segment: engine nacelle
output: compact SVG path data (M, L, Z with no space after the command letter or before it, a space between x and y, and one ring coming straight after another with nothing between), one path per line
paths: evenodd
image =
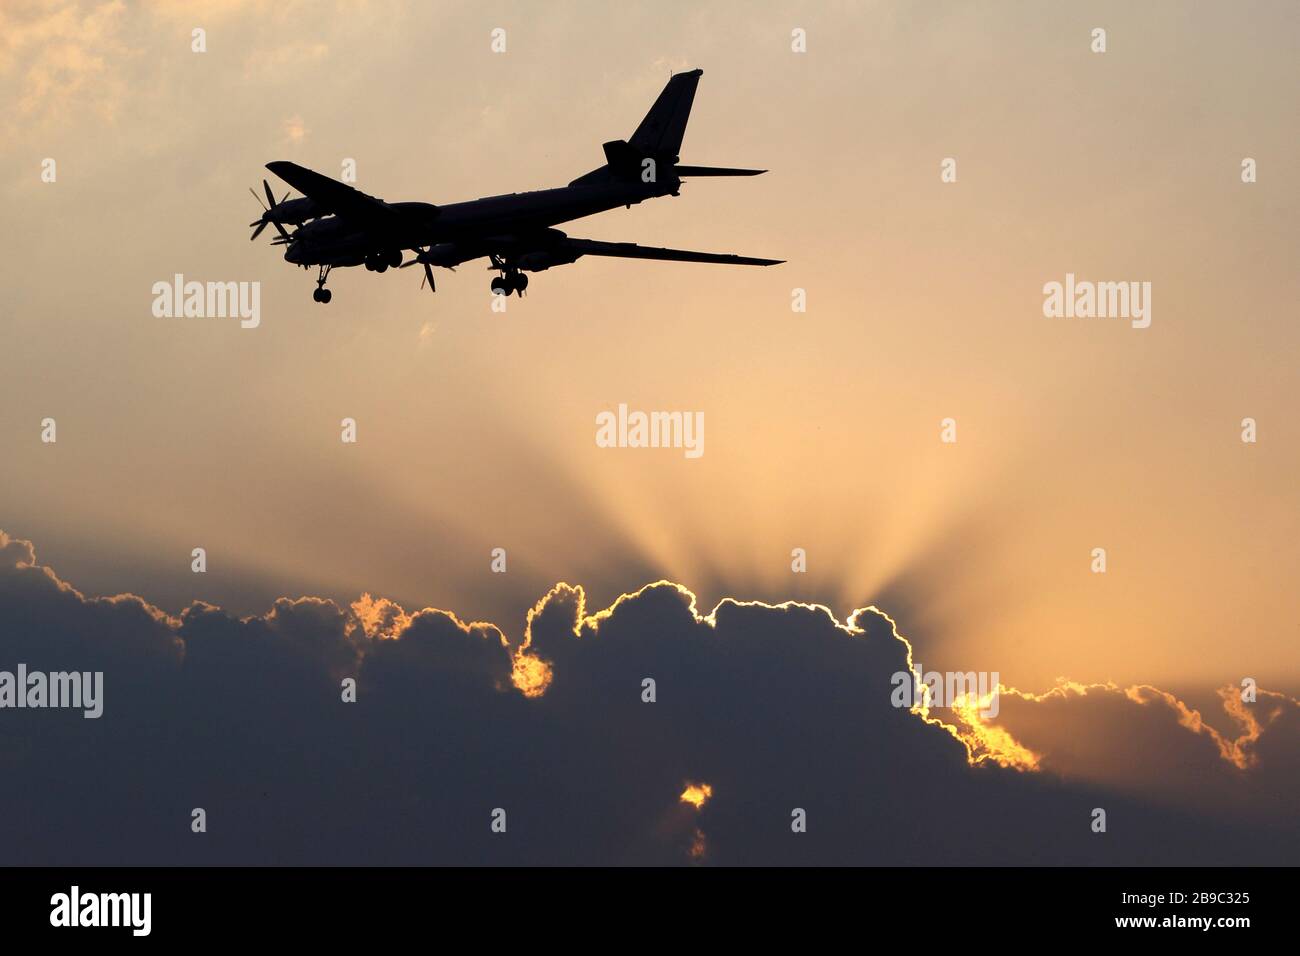
M445 242L435 244L426 251L416 257L417 261L438 267L450 268L478 255L476 250L468 249L462 244L451 242Z

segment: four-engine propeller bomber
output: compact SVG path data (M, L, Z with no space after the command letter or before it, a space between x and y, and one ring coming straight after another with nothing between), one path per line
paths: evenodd
M604 143L605 164L562 187L493 197L440 206L419 202L388 203L292 162L277 161L266 166L306 198L276 200L268 182L262 181L269 205L254 224L253 240L270 224L279 233L273 244L286 246L285 260L298 266L319 268L314 300L327 304L333 296L325 284L332 268L362 265L375 272L420 264L431 291L435 290L432 266L450 269L469 260L486 257L498 275L490 282L494 294L523 294L528 286L528 273L574 262L584 255L764 266L785 261L573 238L553 227L557 224L666 195L678 196L683 177L753 176L766 170L681 165L678 155L702 70L673 75L630 139ZM403 250L413 251L414 257L403 263Z

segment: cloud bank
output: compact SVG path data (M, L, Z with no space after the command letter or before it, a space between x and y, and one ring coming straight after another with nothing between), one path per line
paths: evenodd
M910 666L911 647L885 613L863 608L841 623L822 606L724 601L704 615L683 586L659 581L592 613L580 587L559 584L538 602L515 640L497 627L431 608L413 612L367 594L347 608L319 598L278 599L266 613L242 619L198 601L174 617L136 596L88 597L39 564L32 543L0 533L0 669L103 670L104 716L88 722L78 712L0 710L0 838L9 862L24 864L763 864L1294 863L1299 845L1288 802L1297 782L1297 701L1263 690L1252 705L1227 690L1216 730L1176 697L1152 687L1062 685L1041 695L1006 689L996 721L950 710L921 713L891 706L891 675ZM207 833L191 832L192 809L206 811ZM1094 809L1106 810L1107 832L1093 832ZM356 681L356 702L343 701L347 680Z

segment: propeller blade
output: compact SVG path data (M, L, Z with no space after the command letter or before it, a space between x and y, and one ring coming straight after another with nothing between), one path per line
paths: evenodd
M266 195L271 209L273 209L277 204L273 193L266 179L264 179L263 183Z
M428 282L431 292L436 292L436 287L432 270L430 264L426 262L427 263L423 263L425 276ZM421 289L423 289L424 285L424 281L422 281Z
M268 224L266 220L262 220L252 224L255 228L250 238L250 242L256 240Z
M250 187L249 188L250 194L252 194L259 204L265 211L267 208L265 204L262 200L260 196Z

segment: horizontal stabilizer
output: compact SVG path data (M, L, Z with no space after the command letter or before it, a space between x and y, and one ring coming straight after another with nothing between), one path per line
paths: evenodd
M679 165L674 166L674 172L681 177L693 176L698 177L713 177L752 176L762 174L768 170L737 168Z

